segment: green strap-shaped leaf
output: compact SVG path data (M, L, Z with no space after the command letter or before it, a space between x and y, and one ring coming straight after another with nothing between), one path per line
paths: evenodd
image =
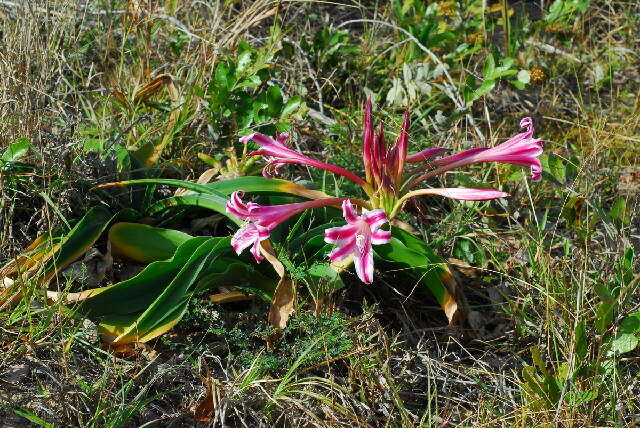
M137 214L132 210L125 210L113 215L103 207L95 207L88 211L83 217L62 240L59 247L52 256L46 263L38 278L39 281L46 281L66 266L86 252L97 240L100 236L113 221L119 218L131 219Z
M242 190L247 193L286 194L291 194L303 196L307 192L313 192L303 186L287 180L254 176L244 176L226 180L213 182L205 185L208 188L224 195L229 195L235 191Z
M112 254L117 257L122 257L134 261L142 263L149 263L157 261L169 259L174 255L178 247L193 237L191 235L176 230L160 228L138 223L132 223L122 222L114 225L109 232L109 241L111 245Z
M94 317L108 315L124 315L139 312L148 308L152 303L165 289L172 280L190 259L194 252L204 243L213 238L207 237L195 237L183 243L176 251L173 257L168 260L154 262L150 264L141 272L132 278L110 286L83 292L90 295L79 308L79 312L85 315ZM229 245L228 239L224 241Z
M169 208L179 206L195 206L210 209L226 216L237 224L242 224L239 220L226 212L227 196L235 191L240 190L249 193L276 194L287 194L294 195L309 199L328 197L322 192L308 189L305 187L287 180L273 179L262 177L246 176L212 183L204 185L181 180L169 179L142 179L123 181L115 183L109 183L97 186L97 188L135 185L139 184L146 185L165 185L186 189L193 193L167 198L157 202L148 209L147 215L155 215Z
M190 290L202 277L208 265L224 251L229 247L229 238L208 238L198 246L170 283L145 311L127 325L122 325L122 316L113 319L107 318L99 326L105 340L115 344L122 344L134 341L145 342L164 333L174 326L181 319L185 312L191 295ZM117 323L117 328L111 328Z
M77 311L87 316L123 315L140 312L148 307L162 292L172 279L185 264L196 248L208 239L213 239L208 237L196 237L184 242L170 259L154 262L134 277L111 286L90 290L83 292L88 296ZM270 276L268 272L260 266L237 258L219 257L207 266L202 277L198 282L196 291L213 285L220 286L235 286L252 292L261 291L260 296L269 299L272 295L278 280L275 276ZM230 252L230 246L219 249L220 253ZM215 238L223 240L228 243L228 238Z
M425 254L430 259L445 264L445 261L432 249L425 243L423 239L419 238L412 234L402 229L393 226L392 234L393 232L393 236L400 240L406 247L418 252Z
M310 190L303 186L286 180L254 176L247 176L205 184L200 184L183 180L158 178L129 180L112 183L108 183L97 186L95 188L120 187L134 185L166 185L171 187L182 188L198 193L218 195L228 195L237 190L243 190L249 193L283 193L299 195L310 194L319 194L320 192Z
M197 287L196 292L207 288L213 285L218 286L236 287L246 291L257 295L267 302L271 302L279 279L267 276L255 269L255 264L251 264L228 258L219 258L209 269L209 273L200 281Z
M328 245L324 240L324 233L327 228L333 227L341 223L328 223L312 228L307 231L302 233L286 243L293 256L300 256L306 259L311 258Z
M230 252L230 238L206 237L194 237L180 245L171 259L152 263L135 277L112 286L85 292L90 295L78 308L78 312L87 316L106 316L98 326L104 340L114 344L123 344L134 341L144 342L160 335L172 328L184 315L190 298L195 293L213 285L235 286L255 294L269 302L273 295L278 279L263 274L252 265L237 259L222 256Z
M218 192L209 188L208 186L192 182L174 179L168 179L154 178L152 179L141 179L129 180L111 183L107 183L94 187L96 188L119 187L134 185L166 185L171 187L182 188L199 193L212 194L218 194Z
M152 205L147 211L147 215L152 216L172 207L188 206L204 208L217 212L225 216L238 225L242 224L242 221L237 218L233 215L227 213L226 210L227 198L220 194L211 193L209 194L197 193L195 194L189 194L181 196L176 196L164 199Z

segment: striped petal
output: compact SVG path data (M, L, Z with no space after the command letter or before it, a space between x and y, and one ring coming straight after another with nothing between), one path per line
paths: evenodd
M343 243L332 250L329 255L329 259L332 261L338 261L343 259L353 253L356 246L355 239Z
M371 243L374 245L379 245L388 243L391 239L392 235L391 231L381 230L377 230L377 231L371 233Z
M325 242L330 243L336 243L343 240L353 237L357 230L356 226L348 224L348 225L326 229L324 233L324 238Z
M372 248L371 235L358 235L356 238L356 253L354 258L354 262L357 275L363 282L368 284L373 281L374 266L373 259L373 252Z
M380 209L372 210L363 213L362 218L368 224L372 231L376 230L384 223L388 222L388 218L384 210Z
M353 206L349 200L344 200L342 204L343 214L343 215L345 219L348 223L355 223L359 218Z

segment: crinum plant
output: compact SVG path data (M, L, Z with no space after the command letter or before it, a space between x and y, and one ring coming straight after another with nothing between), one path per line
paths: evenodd
M364 179L348 170L306 156L284 145L290 135L282 133L273 138L257 132L243 137L239 140L244 143L252 141L260 147L250 155L260 155L268 159L262 175L269 177L278 173L283 164L301 164L326 170L344 177L358 184L367 196L368 200L354 198L322 197L308 201L274 206L265 206L252 202L245 203L242 199L244 194L241 189L233 193L227 205L227 212L245 222L232 238L231 243L238 255L248 247L258 263L263 259L260 249L261 242L268 239L272 230L289 218L306 210L320 207L333 206L341 207L347 225L327 228L324 233L325 241L336 245L329 255L330 261L339 261L353 256L357 276L365 283L372 283L374 270L372 246L386 244L391 240L391 231L386 229L387 224L396 217L410 198L425 195L436 195L459 200L475 201L495 199L509 196L509 194L498 190L472 188L420 188L425 181L453 169L476 163L491 162L502 162L530 167L534 182L541 178L541 164L538 158L543 151L541 140L533 137L534 130L531 118L525 117L519 124L525 131L495 147L474 148L452 155L442 157L447 150L441 147L431 148L412 154L408 154L409 136L408 131L410 122L409 111L405 111L400 133L393 145L388 147L384 139L384 130L381 123L376 133L373 121L371 100L367 100L364 105L363 160L365 175Z
M438 195L459 200L485 200L509 196L498 190L459 188L421 188L424 181L455 168L478 162L504 162L531 167L535 181L542 175L538 157L542 151L540 140L534 138L531 119L523 119L524 132L493 148L476 148L446 157L444 148L432 148L408 155L409 113L405 113L400 133L394 145L386 147L383 127L374 132L370 100L364 107L364 179L350 171L308 157L285 146L288 135L280 134L274 139L262 134L252 134L240 139L244 144L253 141L260 147L251 155L261 155L269 161L262 172L269 177L285 164L303 164L323 169L345 177L361 186L367 199L336 197L281 179L245 176L204 184L172 179L142 179L102 184L98 188L127 186L137 184L174 186L188 191L157 201L143 213L128 209L114 214L102 206L93 208L67 234L39 238L18 258L0 269L0 279L11 286L0 290L0 305L28 280L46 286L57 273L92 246L108 229L107 246L114 257L145 264L145 268L133 277L112 285L67 293L47 289L48 298L80 305L75 312L99 320L99 331L105 343L115 346L151 340L172 328L183 316L192 297L206 289L233 286L270 302L269 323L277 329L282 329L293 307L295 274L304 268L304 279L319 306L328 292L343 286L338 273L353 260L358 277L365 283L373 282L374 251L381 264L403 272L403 276L426 287L444 311L450 323L464 317L464 299L445 263L419 238L391 224L410 198L422 195ZM142 224L139 220L191 207L211 210L223 214L240 228L233 236L195 236L179 231ZM346 224L338 225L332 212L325 213L329 222L298 234L295 224L285 239L278 240L274 229L293 216L307 210L328 206L341 207ZM306 201L270 206L243 201L244 193L282 197L300 196ZM268 242L270 237L292 252L276 259ZM231 247L238 253L249 247L254 260L268 259L271 265L253 263L249 255L235 256ZM334 246L329 255L331 266L316 260L326 252L324 241ZM237 298L220 292L216 299ZM36 269L39 258L43 268Z

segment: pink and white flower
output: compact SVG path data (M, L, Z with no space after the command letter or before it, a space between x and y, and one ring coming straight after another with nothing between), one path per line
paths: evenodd
M260 252L260 243L270 237L270 230L265 227L261 226L256 223L248 222L241 227L234 235L231 240L231 246L239 256L244 250L250 246L252 247L250 251L256 261L259 262L264 259Z
M374 266L372 245L387 244L391 238L391 232L380 229L383 224L388 223L388 219L384 211L380 209L368 211L364 210L362 215L358 216L350 201L345 199L342 204L344 218L348 223L344 226L325 229L325 242L337 244L328 256L331 261L341 260L353 254L356 272L359 278L365 283L371 283L373 279Z
M251 245L251 253L258 262L264 259L260 252L260 242L269 238L270 232L283 222L304 210L327 206L339 206L345 198L325 198L297 203L269 206L264 206L253 202L245 203L241 200L245 192L239 191L234 191L226 205L226 211L241 220L248 221L233 236L231 244L238 255Z
M290 204L270 206L264 206L253 202L245 203L240 199L244 196L244 191L234 191L231 196L226 207L227 212L234 215L241 220L253 222L270 231L274 229L277 225L283 222L292 216L311 207L317 206L317 201L312 201Z
M530 167L533 181L540 181L542 169L541 163L538 157L543 153L542 139L533 138L534 128L531 118L526 117L521 120L520 126L526 130L495 147L491 148L476 148L468 150L443 158L435 160L431 164L437 168L416 179L412 184L414 185L426 179L443 173L452 169L475 163L490 162L502 162Z

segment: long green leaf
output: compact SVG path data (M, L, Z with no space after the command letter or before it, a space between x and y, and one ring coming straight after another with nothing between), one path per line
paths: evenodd
M109 183L98 186L95 188L136 185L166 185L191 191L185 195L166 198L152 205L147 211L147 215L156 215L171 207L191 206L209 209L224 215L238 225L242 222L226 212L227 196L235 191L240 190L249 193L272 194L287 194L294 195L309 199L328 197L323 192L312 190L287 180L266 178L262 177L246 176L212 183L204 185L186 181L171 179L142 179L123 181L115 183Z
M286 180L252 176L246 176L212 183L204 185L182 180L157 178L155 179L143 179L129 180L99 185L95 188L117 187L121 187L133 185L165 185L173 187L182 188L198 193L217 195L228 195L237 190L242 190L249 193L257 193L292 194L311 199L322 198L328 196L322 192L308 189L301 185Z
M66 266L86 252L97 240L110 224L113 221L119 218L125 218L130 219L135 216L135 212L131 210L125 210L113 215L103 207L95 207L88 211L83 217L62 240L60 246L53 252L52 256L46 263L38 278L41 282L46 281Z
M100 324L99 328L103 334L103 338L114 344L122 344L134 341L145 342L164 333L175 325L185 313L191 293L189 293L190 288L201 279L206 268L215 258L228 249L229 243L229 238L208 238L198 246L170 283L145 311L127 325L122 325L122 316L113 319L107 318Z
M95 188L122 187L133 185L166 185L172 187L183 188L191 191L208 194L217 194L219 193L204 185L182 180L154 178L152 179L139 179L108 183L96 186Z
M195 237L180 245L171 259L152 263L147 266L144 270L134 277L111 286L87 291L86 294L90 295L77 310L84 315L94 317L108 315L124 315L139 312L148 308L152 303L163 291L180 270L189 260L193 253L204 243L211 239L210 237Z
M238 225L242 224L242 222L234 216L227 213L226 210L227 199L223 195L214 193L211 190L212 194L204 194L200 193L194 194L189 194L182 196L176 196L164 199L152 205L147 211L147 215L152 216L157 214L169 208L175 207L186 206L198 207L212 210L225 216Z
M109 241L111 245L112 254L117 257L122 257L134 261L142 263L149 263L157 261L169 259L173 256L180 245L193 237L191 235L176 230L160 228L138 223L133 223L121 222L114 225L109 231Z
M271 302L279 279L267 276L255 269L255 264L241 262L236 259L219 258L209 270L211 273L207 274L199 283L196 292L212 285L219 286L236 287L257 295L267 302Z
M134 341L147 341L162 334L174 326L184 316L190 296L210 286L235 286L258 295L266 301L270 301L278 281L277 277L266 274L259 267L235 257L231 258L223 255L230 253L230 238L208 237L194 237L180 245L171 259L152 263L136 276L128 280L111 286L84 292L88 296L76 311L85 316L97 317L106 316L98 326L104 339L114 344L122 344Z
M324 240L324 233L326 229L337 225L333 223L327 223L312 228L302 233L287 243L287 247L294 256L300 256L306 259L311 258L328 245Z
M157 178L128 180L100 185L95 188L120 187L135 185L165 185L173 187L182 188L199 193L221 195L219 194L228 195L237 190L243 190L250 193L281 193L298 194L301 192L309 191L305 187L287 180L254 176L246 176L205 184L200 184L188 181L173 179L167 179Z
M18 407L12 409L15 414L20 416L37 425L46 428L53 428L56 426L39 417L27 408L22 407Z
M297 195L305 197L313 198L314 191L310 190L303 186L287 180L254 176L244 176L226 180L213 182L205 185L208 188L224 195L229 195L235 191L241 190L247 193L279 194L283 193Z

